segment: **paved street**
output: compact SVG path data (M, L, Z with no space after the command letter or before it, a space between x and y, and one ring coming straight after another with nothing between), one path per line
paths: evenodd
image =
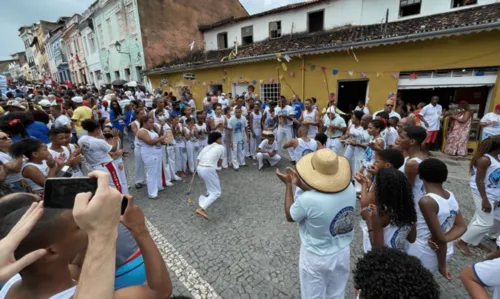
M191 296L197 298L300 298L298 271L298 262L300 245L297 224L286 222L283 209L284 189L271 168L258 172L254 161L247 160L249 167L240 169L240 171L226 170L219 173L223 195L208 210L210 221L196 217L194 213L198 196L204 189L204 184L199 178L195 178L191 195L185 196L190 180L181 182L161 193L161 199L156 201L147 199L145 187L139 190L130 188L138 203L143 209L169 268L174 285L174 294ZM474 250L477 256L475 259L465 257L457 251L449 266L454 278L449 282L436 275L441 288L443 298L469 298L458 278L460 269L480 259L485 253L479 250ZM460 203L460 207L468 222L473 214L470 190L467 183L466 162L450 161L450 174L463 180L451 179L446 187L455 193ZM351 270L362 253L361 235L357 226L357 231L351 249ZM129 186L132 186L133 165L131 157L126 159L129 172ZM351 278L348 283L346 298L349 298L353 286ZM283 159L278 166L282 169L289 164ZM189 206L188 199L193 199L193 204Z

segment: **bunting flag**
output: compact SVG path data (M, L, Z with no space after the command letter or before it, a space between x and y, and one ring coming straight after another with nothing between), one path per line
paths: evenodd
M383 74L379 72L378 71L376 75L378 79L380 77L383 76Z
M314 71L316 66L314 65L310 65L310 70L313 71Z
M284 58L289 64L291 60L292 60L290 56L289 55L285 55Z
M269 77L268 82L272 84L274 81L274 79L273 78L270 78Z
M326 71L327 67L325 66L321 66L321 69L324 71Z
M392 77L395 79L398 79L399 77L399 73L392 73Z
M202 85L205 86L206 86L206 82L203 82Z
M292 79L295 75L295 72L293 71L292 70L289 74L291 78L292 76Z
M265 80L260 80L260 84L262 84L264 81Z
M284 77L282 74L279 78L280 81L283 81Z
M305 70L307 68L305 66L301 66L300 68L301 70Z
M475 74L475 76L484 76L485 74L485 72L483 71L477 71Z
M361 75L364 79L365 78L367 77L367 73L366 72L362 72Z
M252 80L252 85L256 85L257 83L257 81L256 80Z
M339 72L339 70L337 69L333 69L332 72L332 73L335 77Z
M353 76L354 72L352 71L348 71L348 74L351 78Z

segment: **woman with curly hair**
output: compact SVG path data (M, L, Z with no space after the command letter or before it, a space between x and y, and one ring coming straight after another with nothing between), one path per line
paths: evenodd
M416 226L417 216L413 200L413 196L410 184L405 175L393 167L389 168L384 168L379 170L375 180L375 204L370 204L362 210L361 214L366 223L367 230L363 241L365 252L371 251L371 249L385 246L405 251L406 240L411 243L415 242L416 236Z
M381 248L375 248L359 259L353 272L354 286L358 291L358 298L363 299L390 299L411 298L440 299L440 288L433 276L428 270L424 268L418 259L398 250L390 248L383 247Z
M446 262L450 260L453 254L453 241L463 235L466 230L465 221L459 209L459 205L453 193L443 188L443 184L447 179L448 171L445 163L437 159L428 159L423 161L419 164L418 173L424 184L424 196L420 199L415 199L417 206L417 238L416 242L410 245L408 253L419 258L426 269L432 272L439 270L442 276L449 280L452 278L451 273L448 272Z

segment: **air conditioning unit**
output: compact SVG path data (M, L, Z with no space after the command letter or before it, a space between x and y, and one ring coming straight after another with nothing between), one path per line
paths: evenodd
M195 80L196 78L195 74L191 73L184 73L183 76L184 79L189 80Z

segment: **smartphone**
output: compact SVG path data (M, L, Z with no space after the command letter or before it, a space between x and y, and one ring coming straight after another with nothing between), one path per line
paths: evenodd
M76 194L90 192L95 195L97 188L97 178L87 178L83 177L77 178L68 178L61 177L57 178L47 178L45 182L44 197L44 206L49 208L66 209L73 209ZM121 214L123 215L126 209L128 202L127 198L123 197L121 208Z

